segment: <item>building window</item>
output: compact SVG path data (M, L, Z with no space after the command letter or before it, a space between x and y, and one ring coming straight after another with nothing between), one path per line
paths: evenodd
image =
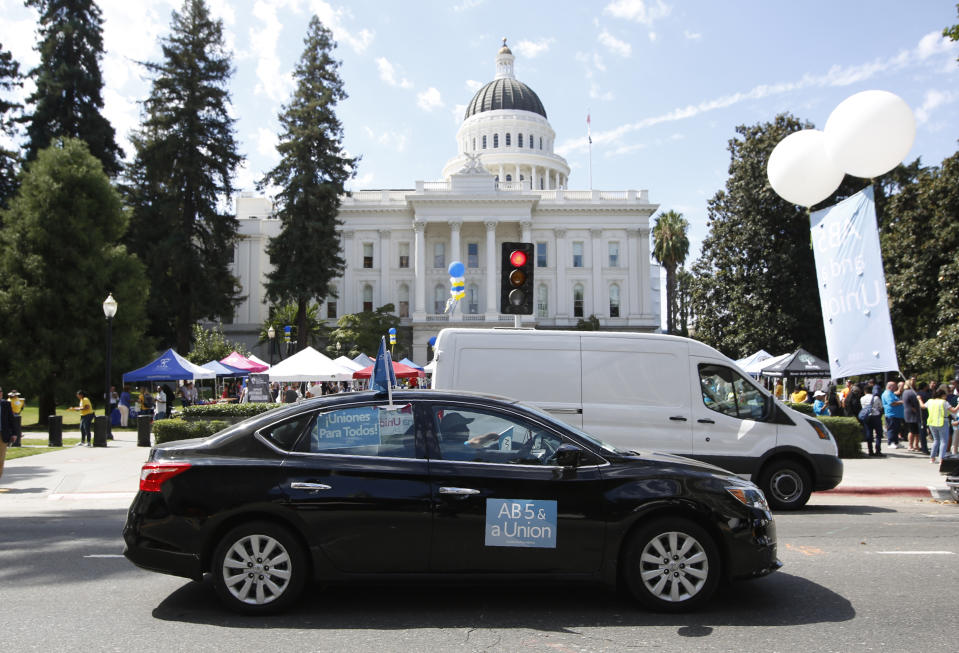
M488 136L484 135L482 137L482 149L487 149L487 137Z
M575 284L573 291L573 307L574 317L580 318L584 317L584 290L582 284Z
M540 284L537 289L537 316L543 318L547 317L548 313L548 287L544 284Z
M493 135L493 148L498 148L499 144L498 133Z
M620 289L618 284L612 284L609 289L609 315L612 319L620 316Z
M472 150L475 151L476 149L476 140L474 136L472 139Z
M467 290L467 312L474 315L479 313L479 304L478 300L479 294L479 287L475 284L470 284Z
M511 134L506 132L505 137L505 146L508 147L511 145Z
M373 290L371 285L367 284L363 286L363 312L372 312L373 308Z
M511 182L512 180L512 176L511 174L507 174L506 176L506 180L507 182Z
M544 190L544 178L542 177L540 177L540 190Z
M534 137L531 133L529 136L529 147L530 149L534 149L534 145L535 141Z
M327 319L337 319L337 301L326 301L327 311Z
M539 139L539 149L542 150L543 148L543 140L541 136Z
M445 255L445 243L434 243L434 261L433 268L446 268Z
M405 284L400 284L398 291L398 314L400 318L409 318L409 286Z
M373 243L363 243L363 268L368 269L373 269Z
M523 134L519 133L518 136L518 147L521 148L523 147Z
M445 312L446 299L449 294L447 288L440 284L437 284L434 289L434 313L441 314Z
M573 267L578 268L584 267L584 243L581 241L572 242Z
M410 265L410 242L400 242L398 244L399 256L398 267L408 269Z
M467 268L479 268L479 262L478 243L467 243Z
M608 249L609 267L614 268L619 267L619 243L615 241L608 242Z
M548 264L548 247L546 242L536 242L536 267L546 268Z

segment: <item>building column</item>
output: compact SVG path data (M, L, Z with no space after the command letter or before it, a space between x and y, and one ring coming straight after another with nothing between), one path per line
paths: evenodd
M452 220L448 222L450 230L450 255L449 259L450 263L454 261L462 261L461 255L460 232L462 222L458 220Z
M344 230L342 233L345 265L343 279L343 291L337 313L341 315L358 312L355 307L357 300L357 294L354 285L355 251L354 234L354 230Z
M592 310L588 312L600 317L608 317L608 305L603 298L606 296L603 285L603 277L602 273L604 261L602 254L602 229L596 228L590 228L592 266L591 267L593 301L591 302Z
M629 306L621 307L621 315L627 315L631 317L639 317L643 312L641 300L643 293L644 284L648 286L648 266L641 265L640 250L640 241L642 230L638 227L629 227L627 231L627 265L631 272L628 276L627 301Z
M486 276L487 286L486 309L486 321L498 321L499 312L498 289L498 276L496 266L497 257L496 246L496 233L497 221L486 221Z
M532 242L531 229L532 224L531 220L520 220L521 234L521 242L528 243ZM535 247L535 243L534 246L534 253L533 251L534 261L536 256Z
M425 321L426 307L426 272L425 230L426 222L417 220L413 224L415 234L414 245L414 321Z
M570 297L566 273L568 265L568 244L566 240L566 229L555 229L556 247L555 258L556 256L556 309L555 314L558 319L568 319L571 313L570 308Z
M392 233L391 229L379 229L380 243L380 258L379 262L380 268L380 272L379 307L391 302L391 276L390 272L392 267L390 250Z
M505 173L503 165L499 165L498 170L498 177L499 183L505 183Z
M647 316L653 313L651 301L650 249L650 228L640 228L639 246L639 268L641 271L640 301L641 300L642 313Z
M531 166L531 190L538 190L539 186L537 176L537 166Z

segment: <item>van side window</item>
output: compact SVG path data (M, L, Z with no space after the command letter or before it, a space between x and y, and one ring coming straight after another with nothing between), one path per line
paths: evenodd
M763 421L766 403L765 396L751 383L730 368L724 366L709 364L699 364L700 385L704 404L707 408L736 418Z

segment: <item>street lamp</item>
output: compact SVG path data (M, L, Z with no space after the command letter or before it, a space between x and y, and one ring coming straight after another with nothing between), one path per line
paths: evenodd
M284 328L284 339L287 358L290 354L290 348L292 340L291 335L292 330L292 326L286 325Z
M272 368L274 361L274 353L275 339L276 331L272 325L268 328L267 333L270 345L270 364Z
M108 437L112 438L111 417L110 413L111 399L111 366L112 344L112 321L116 314L118 306L117 302L112 296L110 292L102 305L103 312L107 321L106 356L105 397L105 403L104 412L107 419L106 424L106 430Z

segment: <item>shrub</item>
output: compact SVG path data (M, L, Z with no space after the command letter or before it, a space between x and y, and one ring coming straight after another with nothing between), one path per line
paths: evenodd
M861 443L863 439L863 428L856 417L823 416L818 418L830 431L836 439L840 458L855 458L862 456Z
M173 441L197 438L203 438L213 434L229 426L228 422L220 420L199 421L191 422L180 419L166 419L153 422L152 428L157 444Z
M791 408L807 415L813 416L813 408L812 404L808 403L803 403L785 402Z
M235 423L251 417L256 416L278 407L275 403L223 403L221 404L210 404L190 406L179 411L182 418L188 421L199 421L215 419Z

